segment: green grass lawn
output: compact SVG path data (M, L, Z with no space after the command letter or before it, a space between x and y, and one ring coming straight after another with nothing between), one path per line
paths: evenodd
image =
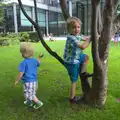
M104 108L100 109L93 108L83 105L71 105L68 101L70 82L69 77L66 70L65 69L57 60L47 53L45 49L42 47L41 43L35 43L34 45L36 53L35 56L36 58L39 53L44 53L44 57L41 60L41 65L38 72L39 86L38 90L37 95L44 104L39 110L35 110L31 108L27 108L23 103L24 100L22 84L20 82L15 88L14 86L14 82L18 73L18 66L20 62L23 58L21 56L19 52L19 45L6 47L0 47L0 120L120 120L120 103L116 103L116 98L120 97L120 75L119 71L120 65L120 51L119 53L120 46L115 46L112 44L111 46L109 58L108 77L109 81L108 88L108 92L106 104ZM47 42L50 47L55 51L62 57L65 41L58 41L54 42ZM91 54L90 47L84 52L87 53L90 57L90 61L88 67L88 71L92 73L92 59ZM81 93L80 82L78 79L77 90L77 94L80 95Z

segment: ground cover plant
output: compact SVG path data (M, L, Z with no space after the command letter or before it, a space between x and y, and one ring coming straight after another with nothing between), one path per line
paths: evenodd
M59 62L46 52L46 50L42 47L41 43L33 43L36 51L35 56L39 55L40 52L45 54L44 55L44 56L41 60L41 65L38 72L39 86L37 94L44 104L39 110L35 110L31 108L27 108L23 103L24 100L22 88L22 84L18 84L15 88L14 85L14 81L18 72L17 69L18 65L22 59L22 58L19 52L19 45L9 46L0 47L0 102L0 120L90 120L115 120L120 119L119 109L120 107L120 103L116 102L116 98L120 97L120 80L119 82L120 76L119 72L120 62L120 51L119 53L120 46L118 45L111 44L111 46L109 58L108 77L109 81L108 88L107 101L104 107L105 108L96 108L84 105L72 105L68 102L68 98L70 83L69 77L66 70ZM65 41L57 41L55 42L48 42L46 43L62 57ZM92 57L90 57L90 62L88 66L88 71L92 72ZM78 96L81 92L80 83L78 79L77 90L77 91ZM90 56L91 56L90 46L85 52L86 53Z

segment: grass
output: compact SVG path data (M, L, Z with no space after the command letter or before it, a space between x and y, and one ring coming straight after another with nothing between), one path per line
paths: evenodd
M24 99L23 94L23 90L22 85L20 82L15 88L14 86L14 82L16 77L18 73L18 66L22 58L19 52L19 45L6 47L0 47L0 69L1 67L0 74L0 120L90 120L116 120L120 119L120 111L119 113L120 103L116 103L116 98L120 96L120 80L119 82L120 76L119 72L120 56L120 51L119 53L120 46L116 46L112 44L111 45L109 58L108 77L109 81L108 88L108 92L106 104L104 108L100 109L93 108L83 105L71 105L68 101L70 82L69 77L66 70L65 69L59 62L46 52L46 50L42 47L41 43L36 43L35 45L34 43L35 51L36 51L35 58L40 52L44 53L44 57L41 60L41 65L38 72L39 86L38 90L37 95L44 104L39 110L36 110L28 108L23 104ZM62 57L65 41L57 41L55 42L47 42L48 45ZM90 61L88 67L88 71L92 73L92 61L90 47L84 52L87 53L90 57ZM77 94L81 93L80 83L78 79L77 90Z

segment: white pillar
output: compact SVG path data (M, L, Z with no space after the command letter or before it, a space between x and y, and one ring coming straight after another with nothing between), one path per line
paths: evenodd
M35 14L34 7L32 7L32 18L34 22L35 20ZM33 32L35 32L35 29L33 24L32 26L33 28Z
M49 33L48 26L48 11L46 11L46 35L50 34Z
M17 18L16 5L17 4L13 3L13 11L14 21L15 33L18 33L18 29Z
M72 0L69 0L68 3L69 13L71 17L72 15Z

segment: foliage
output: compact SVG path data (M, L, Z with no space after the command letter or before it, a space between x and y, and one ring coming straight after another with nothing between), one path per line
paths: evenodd
M2 26L2 24L4 21L4 17L5 13L4 8L5 7L8 5L3 3L4 2L7 0L0 0L0 26Z
M20 42L26 42L30 41L29 36L30 35L26 32L22 32L20 33L19 34L20 38Z
M20 43L19 38L15 37L17 38L7 37L0 37L0 45L2 46L15 45Z
M41 60L41 65L38 71L38 85L39 85L38 89L37 94L41 101L43 101L44 105L39 110L35 110L25 107L23 103L24 99L23 94L23 90L22 85L20 82L17 87L13 87L14 81L18 73L18 64L21 62L22 58L19 52L19 47L17 44L16 46L0 47L0 61L1 59L0 65L2 69L0 73L1 78L0 79L0 119L3 120L119 120L120 116L119 107L120 109L120 103L117 103L116 100L117 97L120 97L120 84L119 77L120 79L119 69L120 59L119 61L120 51L119 53L120 46L114 46L112 43L111 47L109 59L109 68L108 72L109 76L108 97L106 104L104 108L99 109L88 107L84 105L73 105L69 104L68 99L70 85L70 81L67 72L63 66L55 59L47 53L47 51L43 48L41 44L36 43L32 45L34 45L36 53L35 57L37 57L37 53L41 52L45 55ZM65 42L66 41L58 41L54 42L47 42L47 44L61 56L62 56L64 48ZM90 63L88 66L88 70L91 71L92 69L92 60L90 50L90 46L85 53L87 53L90 57ZM78 96L81 91L80 83L78 80L77 88L77 92Z
M4 44L2 41L2 40L5 41L6 40L7 42L9 38L10 40L9 39L10 43L13 43L18 44L20 42L29 42L27 41L34 42L38 42L39 40L37 33L38 32L19 32L21 33L16 34L18 33L0 33L0 38L1 36L0 40L1 38L1 43L0 43L2 46L2 42ZM16 38L16 42L15 40ZM5 38L6 37L8 38Z
M8 46L9 44L9 38L4 37L0 37L0 45L3 46Z
M37 32L28 32L31 42L38 42L39 40L39 38Z

